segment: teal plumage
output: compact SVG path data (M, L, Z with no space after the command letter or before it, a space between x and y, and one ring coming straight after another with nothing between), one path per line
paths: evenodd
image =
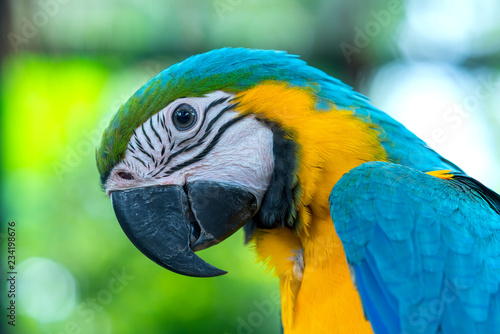
M358 285L367 315L377 333L498 333L500 329L500 197L469 178L460 176L449 180L440 179L411 168L384 162L373 162L361 165L343 176L333 189L330 199L331 214L338 234L343 243L348 260L354 268Z

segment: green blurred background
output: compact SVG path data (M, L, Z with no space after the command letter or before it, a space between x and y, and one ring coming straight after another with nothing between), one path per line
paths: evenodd
M278 282L256 262L251 248L243 245L243 234L239 232L217 247L200 252L205 260L230 272L223 277L204 279L189 278L174 274L154 264L133 247L121 230L113 214L110 201L100 189L94 158L94 151L103 129L114 112L136 90L161 70L191 55L224 46L279 49L300 55L311 64L341 79L372 98L374 104L401 121L438 151L490 187L499 191L500 81L500 3L496 0L435 1L427 0L390 1L284 0L179 0L159 1L119 0L36 0L12 1L0 0L0 166L1 273L7 272L7 221L16 222L16 327L7 326L7 291L1 288L1 332L29 333L275 333L279 331Z

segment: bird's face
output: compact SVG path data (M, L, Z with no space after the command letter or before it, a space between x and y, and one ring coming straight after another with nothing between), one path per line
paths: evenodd
M273 134L270 128L250 114L243 115L235 110L234 95L219 90L203 96L180 98L170 103L136 128L128 143L123 159L113 167L104 185L106 192L111 198L116 215L124 231L138 249L154 261L172 271L189 276L216 276L225 272L210 265L193 253L218 243L240 228L258 211L270 182L274 167L273 148Z

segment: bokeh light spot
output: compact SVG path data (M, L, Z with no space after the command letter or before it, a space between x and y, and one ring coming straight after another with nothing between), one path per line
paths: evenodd
M72 312L75 306L76 296L76 285L75 280L68 270L62 265L50 259L38 257L31 257L21 263L17 266L19 282L18 288L19 294L19 303L21 310L39 322L46 323L63 320Z

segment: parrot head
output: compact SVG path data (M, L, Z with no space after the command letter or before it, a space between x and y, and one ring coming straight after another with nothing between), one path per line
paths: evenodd
M296 109L305 110L331 108L333 95L337 106L344 107L365 103L364 97L353 94L350 88L285 52L225 48L194 56L161 72L142 87L121 107L104 132L96 157L102 185L111 200L117 218L123 230L136 247L156 263L174 272L190 276L205 277L221 275L226 272L203 261L194 252L217 244L245 225L245 231L251 234L255 228L285 227L296 229L301 224L300 205L307 204L298 173L301 157L307 154L296 139L295 130L308 121L308 113L303 111L299 118L294 114Z

